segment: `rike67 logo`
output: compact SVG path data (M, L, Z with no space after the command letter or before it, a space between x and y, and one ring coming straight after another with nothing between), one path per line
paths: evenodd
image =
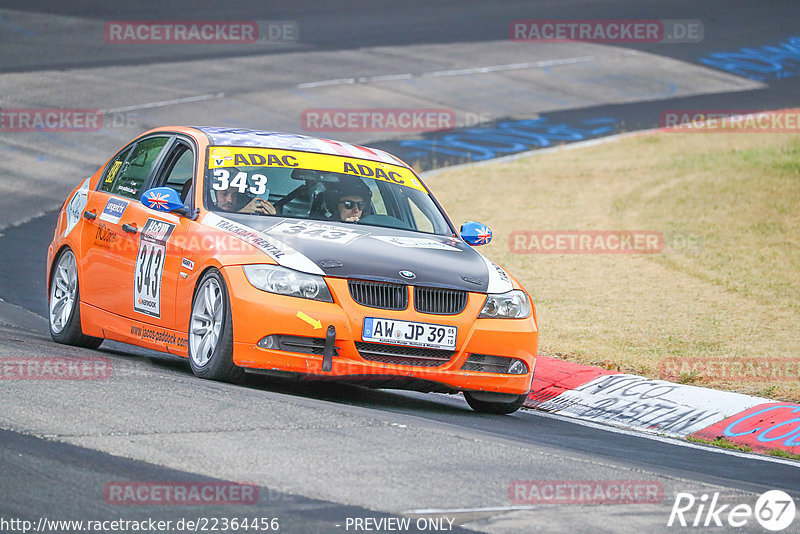
M696 527L742 527L752 524L753 519L766 530L775 532L784 530L793 524L796 512L795 502L786 492L779 490L771 490L760 495L753 507L746 503L733 504L719 504L719 493L715 492L712 497L705 493L698 498L690 493L678 493L671 511L667 526Z

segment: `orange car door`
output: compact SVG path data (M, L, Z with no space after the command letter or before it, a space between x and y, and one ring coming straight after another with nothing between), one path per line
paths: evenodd
M119 276L120 257L131 244L123 235L120 218L128 209L135 195L128 191L130 183L117 180L120 171L125 169L126 162L136 144L133 143L123 149L108 163L101 176L97 191L90 192L82 219L82 231L78 261L82 264L81 297L85 303L107 311L115 309L114 303L120 296Z
M97 210L97 217L92 224L86 224L83 236L87 261L85 271L88 303L115 314L157 324L171 323L174 319L170 314L171 307L162 307L164 272L169 276L170 263L166 254L166 241L176 236L175 229L180 226L177 215L152 211L138 201L141 195L150 184L172 135L154 135L139 140L125 151L123 163L111 162L106 174L102 177L91 207Z
M189 228L193 223L188 213L182 215L157 211L139 202L132 211L127 224L138 231L130 237L138 236L135 258L128 257L131 269L127 275L132 285L132 317L141 321L175 330L176 320L175 302L178 284L184 281L179 275L182 269L183 249L182 245ZM188 193L194 175L195 155L190 144L182 139L176 138L171 140L154 173L150 187L171 187L179 193Z

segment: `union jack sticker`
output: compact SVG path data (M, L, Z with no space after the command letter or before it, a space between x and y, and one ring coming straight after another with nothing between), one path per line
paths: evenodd
M484 226L478 230L477 238L478 244L487 244L490 240L492 236L491 230L488 227Z
M168 197L166 194L159 192L153 192L155 193L150 193L146 200L150 203L149 207L153 209L160 210L162 211L166 209L168 204Z

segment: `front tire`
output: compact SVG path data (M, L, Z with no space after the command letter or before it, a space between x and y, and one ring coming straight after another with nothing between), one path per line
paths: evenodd
M232 359L233 341L230 305L225 282L218 270L212 269L203 276L196 289L193 299L189 330L189 358L192 371L198 377L207 379L230 382L239 382L244 374L244 370L234 364Z
M104 339L95 337L84 335L81 328L80 307L80 292L76 260L73 252L67 248L59 255L52 268L48 303L49 311L49 328L52 339L58 343L95 349L101 345Z
M510 414L516 412L525 402L527 395L514 395L483 392L473 392L465 391L464 395L469 406L478 413L491 414Z

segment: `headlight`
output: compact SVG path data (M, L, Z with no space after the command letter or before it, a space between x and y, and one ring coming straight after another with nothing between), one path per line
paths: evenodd
M531 312L531 307L527 294L520 290L513 290L503 294L489 294L481 311L478 318L526 318Z
M244 271L248 280L254 287L267 292L327 302L334 302L325 280L320 276L303 273L275 265L244 265Z

